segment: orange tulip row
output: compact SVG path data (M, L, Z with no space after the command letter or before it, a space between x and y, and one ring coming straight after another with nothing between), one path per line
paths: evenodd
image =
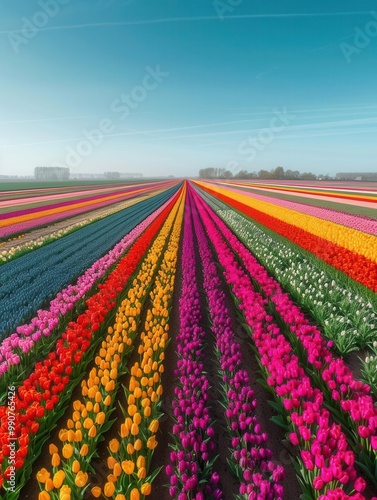
M169 311L173 295L179 242L183 219L183 204L182 204L152 292L150 293L151 305L147 312L144 330L141 335L141 343L138 350L140 358L131 368L129 385L125 390L125 396L127 400L127 406L124 412L124 419L120 426L119 431L120 440L116 439L111 440L108 447L110 454L107 461L108 466L111 472L108 476L108 480L102 488L98 486L92 489L92 494L98 497L103 493L105 497L121 500L129 499L138 500L151 494L153 481L159 472L160 468L150 472L150 468L153 451L158 443L156 437L159 427L161 397L163 390L161 382L161 375L164 371L165 350L168 344L169 320Z

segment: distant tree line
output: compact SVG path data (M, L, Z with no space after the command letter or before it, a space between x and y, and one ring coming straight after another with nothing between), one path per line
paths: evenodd
M35 167L34 172L34 176L36 180L49 181L64 181L69 180L70 174L70 169L65 167L45 167L39 166L41 167Z
M325 180L329 180L331 176L318 176L310 172L301 173L296 170L284 170L283 167L279 166L269 171L265 170L261 170L258 172L249 172L245 170L241 170L234 174L230 171L223 168L213 168L211 167L199 170L199 177L209 179L255 179L298 180L315 180L319 178Z

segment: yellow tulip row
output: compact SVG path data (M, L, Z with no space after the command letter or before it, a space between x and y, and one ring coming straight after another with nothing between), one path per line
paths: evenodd
M377 262L377 237L373 235L326 220L310 215L298 212L298 211L253 198L252 196L231 191L217 185L196 181L197 185L209 188L218 193L232 198L252 208L268 214L283 222L291 224L314 235L344 248L362 256L374 262Z
M45 469L40 470L37 475L41 490L38 500L66 500L82 498L88 483L88 470L91 458L95 452L99 435L107 430L109 417L112 411L119 377L122 373L122 368L131 351L137 333L141 309L144 301L158 268L159 260L182 204L182 195L172 210L143 261L128 293L117 311L114 327L108 327L108 333L94 360L95 365L90 372L88 378L81 383L82 397L74 402L71 418L67 419L67 425L58 432L62 447L60 452L54 444L50 444L49 450L51 455L52 475Z
M116 500L139 500L151 494L151 484L158 473L160 468L150 473L150 465L153 453L158 443L156 437L159 427L161 396L163 391L161 383L161 375L164 370L165 349L168 343L169 321L169 313L174 287L179 242L183 219L183 204L179 211L160 269L156 278L154 288L150 295L151 305L147 312L144 330L140 336L141 342L138 351L140 358L131 368L129 385L125 390L127 405L124 411L124 421L120 424L119 432L120 440L116 439L111 440L109 444L110 455L107 461L110 472L103 487L96 486L91 490L94 497L100 497L102 493L106 498L112 498Z

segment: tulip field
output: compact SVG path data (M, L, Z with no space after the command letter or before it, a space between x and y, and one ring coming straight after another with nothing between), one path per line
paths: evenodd
M0 192L0 498L6 500L73 500L97 498L119 500L169 499L184 500L377 500L377 187L375 183L355 184L314 182L177 180L22 189Z

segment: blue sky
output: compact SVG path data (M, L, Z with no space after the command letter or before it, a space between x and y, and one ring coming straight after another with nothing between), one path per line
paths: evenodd
M141 172L146 176L161 175L196 176L200 168L211 166L230 169L234 174L241 169L256 171L281 166L288 169L334 175L338 171L377 171L377 100L376 96L377 8L374 0L337 0L329 1L287 0L154 0L4 0L0 9L0 174L32 175L35 165L67 165L73 173L106 171Z

